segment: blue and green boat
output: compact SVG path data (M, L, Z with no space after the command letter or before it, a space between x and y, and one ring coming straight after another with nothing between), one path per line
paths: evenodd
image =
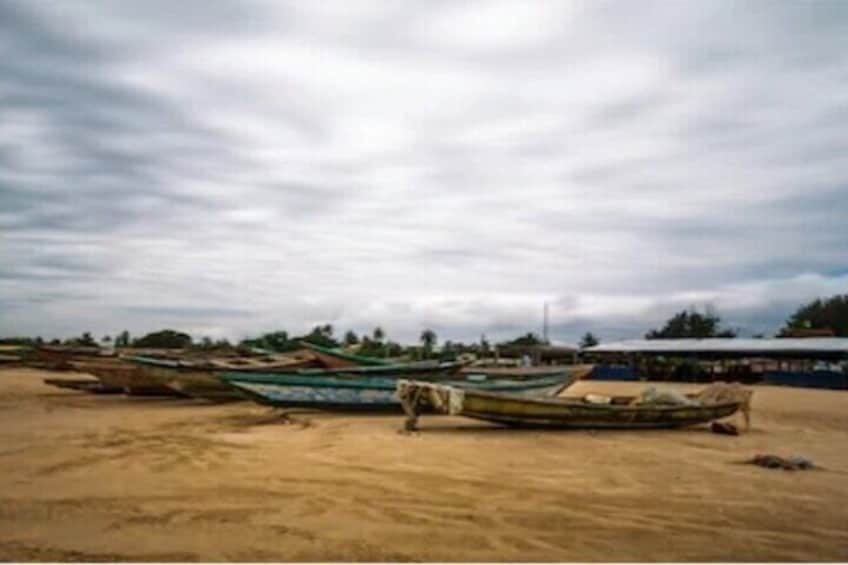
M511 375L489 375L485 373L458 373L454 364L440 364L421 366L407 364L363 367L341 371L313 370L308 369L286 373L251 373L223 372L218 374L219 379L242 392L258 403L284 407L304 407L340 410L398 410L402 407L395 391L399 380L410 378L412 373L418 381L432 382L459 388L520 395L543 396L554 396L572 383L573 379L568 369L562 367L546 372L535 371L531 376Z

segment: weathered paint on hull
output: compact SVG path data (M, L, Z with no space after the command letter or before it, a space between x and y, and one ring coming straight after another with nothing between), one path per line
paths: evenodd
M108 389L120 388L126 394L136 396L181 396L183 395L169 388L162 378L147 370L147 368L136 365L119 358L113 358L91 361L72 361L73 369L95 376Z
M616 414L612 416L587 413L579 407L568 414L562 413L554 415L536 414L513 415L489 406L476 406L472 403L461 412L463 416L512 426L529 427L551 427L585 429L656 429L685 427L705 423L731 415L736 412L738 405L734 404L717 407L711 410L695 409L686 410L682 408L676 414L664 413L660 410L641 410L637 412Z
M44 383L55 387L83 392L98 394L114 394L123 392L123 389L119 387L108 387L98 380L88 379L44 379Z
M132 367L118 363L102 364L85 364L81 363L74 366L76 370L95 376L103 385L109 388L118 388L123 391L127 386L130 373L135 369Z
M133 371L128 375L125 390L126 394L133 396L184 396L183 394L167 386L167 381L149 370L145 367L133 366Z
M136 396L181 396L177 392L169 388L159 379L139 367L120 362L106 364L81 364L77 369L95 376L106 388L119 388L126 394Z
M343 380L291 378L289 382L259 382L228 376L228 382L242 390L259 403L277 406L306 407L352 410L399 410L401 406L395 392L397 380L388 378L352 379ZM493 388L502 392L538 396L549 396L557 393L570 383L565 375L558 378L546 377L533 380L481 382L462 380L446 381L454 386L466 388Z
M198 377L193 374L191 376L181 375L173 378L166 383L169 387L187 396L198 399L215 402L230 402L246 400L248 397L242 392L217 380L212 374L207 375L208 379L203 377Z
M269 384L233 382L234 386L246 392L251 398L260 403L275 406L329 408L341 410L395 410L400 408L399 402L394 396L394 390L385 390L342 388L320 388L305 386L285 386Z
M195 371L149 365L144 365L143 370L156 379L163 385L178 395L218 402L240 400L244 400L246 397L230 386L218 380L211 371Z
M603 405L562 398L531 398L470 390L452 391L447 387L433 386L427 383L401 384L398 388L424 389L438 396L437 402L425 393L431 406L436 406L439 411L512 426L572 428L604 428L627 429L670 428L690 426L705 423L732 415L741 407L739 402L727 402L704 406L700 405L651 406L641 405ZM407 389L400 394L409 394Z

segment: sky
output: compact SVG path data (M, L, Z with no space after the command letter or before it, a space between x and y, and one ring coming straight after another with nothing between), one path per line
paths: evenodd
M773 334L800 303L848 289L848 2L651 2L443 1L413 2L0 1L0 335L134 334L170 327L201 336L236 339L280 328L296 334L320 323L367 333L380 324L390 339L411 344L429 327L443 340L503 339L541 330L544 303L549 303L551 340L574 343L587 330L607 341L641 336L683 307L712 308L743 335Z

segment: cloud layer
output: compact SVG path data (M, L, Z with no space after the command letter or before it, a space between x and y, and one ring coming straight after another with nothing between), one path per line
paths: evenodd
M413 342L425 326L447 339L500 338L541 328L542 303L550 302L552 338L571 342L589 328L607 339L639 336L681 306L713 304L728 322L746 333L773 332L800 301L848 290L848 58L844 53L848 13L845 3L705 2L420 2L336 3L165 2L1 3L0 21L0 334L71 335L85 330L138 333L170 325L200 335L237 337L279 327L299 331L321 322L362 331L381 323L393 338Z

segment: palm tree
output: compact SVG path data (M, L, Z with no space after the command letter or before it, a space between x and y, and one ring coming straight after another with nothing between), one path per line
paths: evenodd
M425 355L425 356L429 357L430 354L437 341L437 337L434 331L430 329L425 329L420 336L420 340L422 343Z
M383 339L385 338L385 333L383 329L378 326L373 331L373 340L385 358L387 355L387 349L383 343Z
M348 330L344 337L344 342L347 346L358 344L359 340L355 333L351 330Z
M580 347L583 348L591 347L599 344L599 339L595 335L588 331L582 338L580 342Z

